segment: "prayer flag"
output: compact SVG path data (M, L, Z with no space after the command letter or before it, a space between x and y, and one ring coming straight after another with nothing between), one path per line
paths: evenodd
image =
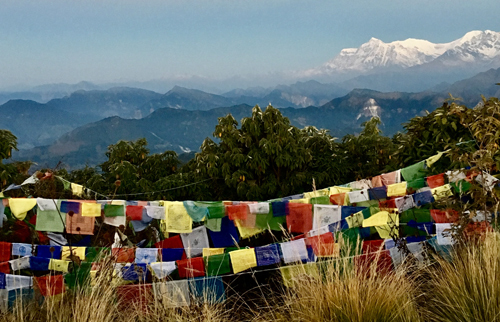
M243 249L239 250L233 251L229 253L231 260L233 271L234 273L238 273L257 266L257 262L254 249Z

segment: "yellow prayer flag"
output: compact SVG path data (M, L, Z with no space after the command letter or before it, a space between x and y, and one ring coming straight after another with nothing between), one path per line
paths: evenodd
M83 188L85 188L81 185L73 183L71 183L71 189L73 194L80 197L83 196Z
M193 222L192 219L187 212L184 206L183 202L177 202L163 201L163 205L165 208L166 216L166 220L160 220L165 224L165 228L166 232L177 233L188 233L192 232L192 226Z
M376 226L375 228L382 239L387 239L392 238L392 235L397 234L399 234L399 232L396 225L384 225L382 226Z
M81 208L81 215L84 217L97 217L101 216L101 204L93 203L83 202Z
M237 219L235 219L234 222L236 226L237 227L241 238L244 239L251 237L260 233L264 231L264 229L258 228L244 227L243 223L241 220Z
M69 267L70 261L54 259L50 259L49 266L49 270L51 270L63 272L69 272Z
M9 206L12 213L18 220L23 220L26 216L28 211L32 209L37 203L37 202L35 198L10 198L9 201Z
M361 211L352 215L345 218L345 219L348 224L349 228L351 228L360 227L362 224L364 220L364 217L362 212Z
M242 249L238 250L229 252L231 262L233 269L233 273L237 273L257 266L256 256L254 249Z
M67 261L71 260L69 255L77 256L81 261L85 260L85 257L86 247L75 247L63 246L62 249L61 259Z
M406 195L407 185L406 181L403 182L394 184L387 185L387 196L389 197L398 196L402 196Z
M289 200L289 203L299 203L308 204L310 200L310 198L303 198L299 199L295 199Z
M280 271L282 275L283 281L284 286L289 287L294 287L296 281L303 281L308 278L312 278L316 280L320 280L320 276L317 264L315 263L307 263L307 264L284 266L280 267Z
M344 193L351 192L352 190L351 188L347 187L334 186L329 188L329 195Z
M448 197L453 195L453 193L449 184L445 184L445 185L431 189L432 194L435 200L437 200Z
M394 212L389 213L388 211L381 211L377 213L366 219L364 219L362 225L363 227L382 226L389 224L398 226L399 224L399 217L398 213Z
M203 248L202 255L204 257L209 257L207 256L215 255L224 254L224 248Z
M440 152L437 154L428 158L425 160L427 167L429 167L440 159L445 152L448 152L446 151L442 151L444 152Z
M323 189L304 193L304 198L311 198L325 196L329 195L329 188L325 188Z

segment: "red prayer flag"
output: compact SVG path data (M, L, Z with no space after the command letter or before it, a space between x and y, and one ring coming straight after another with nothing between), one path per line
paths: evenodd
M135 249L133 248L113 248L112 251L112 255L116 258L116 262L119 263L130 263L134 262L135 258Z
M205 276L205 267L204 262L202 257L198 257L194 258L184 259L176 261L178 269L179 277L182 278L186 278L201 277Z
M121 310L138 308L144 312L148 310L148 306L152 299L152 284L137 284L135 285L121 285L116 288L116 296L118 303L118 305Z
M442 186L445 184L444 175L444 173L440 173L442 174L439 174L427 177L427 183L428 185L431 189Z
M366 254L376 252L384 249L384 240L382 239L378 239L380 240L369 240L363 241L362 248L363 254Z
M344 205L345 197L346 193L338 193L340 194L336 194L330 195L330 203L332 203L334 205L339 205L343 206Z
M65 290L64 283L64 279L63 275L49 275L47 276L35 277L36 284L41 293L44 297L57 295L63 293Z
M5 274L9 274L11 273L10 271L10 267L9 262L3 262L1 263L0 264L0 272Z
M459 216L458 212L454 210L450 209L445 210L431 209L430 212L431 216L433 219L435 223L453 223L457 221Z
M130 205L126 206L126 217L130 220L139 221L137 220L142 220L143 208L143 206L139 206Z
M380 210L384 210L397 208L396 206L395 199L387 199L387 200L379 202L379 206Z
M0 262L6 262L10 260L11 259L12 245L11 243L7 242L0 242Z
M287 203L288 210L288 214L286 218L287 227L291 233L305 233L309 232L312 228L312 204L292 203Z
M326 256L334 256L336 251L334 238L333 233L329 232L324 234L311 237L308 237L307 239L311 246L315 255L319 257Z
M379 252L360 255L355 257L355 263L356 267L360 273L365 274L369 277L372 265L375 265L375 269L376 273L384 275L389 274L392 270L393 266L392 261L389 250L385 250L380 252Z
M248 211L248 205L246 204L239 204L237 205L226 205L225 209L229 219L234 221L236 219L244 220L247 219Z

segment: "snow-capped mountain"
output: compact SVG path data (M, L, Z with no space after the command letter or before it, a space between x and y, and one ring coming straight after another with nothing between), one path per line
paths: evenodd
M500 65L500 32L487 31L472 31L467 33L463 37L448 43L435 43L425 40L411 38L401 41L386 43L376 38L372 38L358 48L350 48L344 49L335 57L321 66L303 72L303 76L309 77L338 74L361 74L382 71L392 71L403 70L411 67L420 66L437 62L444 66L457 67L467 64L476 63L485 64Z

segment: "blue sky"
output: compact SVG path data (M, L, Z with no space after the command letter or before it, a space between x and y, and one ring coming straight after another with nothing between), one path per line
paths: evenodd
M302 1L268 0L148 0L143 2L127 0L90 0L82 1L48 0L31 1L15 0L0 0L0 89L19 84L33 85L62 82L74 83L85 80L97 83L135 80L142 81L185 75L197 75L213 78L264 74L315 67L334 57L342 48L359 46L373 36L387 42L409 38L421 38L436 42L449 42L472 30L500 30L500 1L400 0L357 1L331 0Z

